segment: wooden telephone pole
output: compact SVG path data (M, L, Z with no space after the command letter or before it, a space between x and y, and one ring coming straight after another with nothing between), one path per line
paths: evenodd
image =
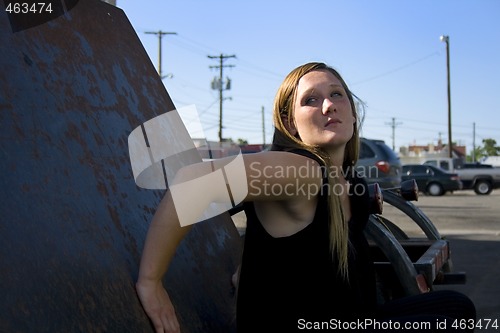
M223 55L222 53L218 56L212 56L208 55L208 58L213 59L219 59L219 65L209 66L211 68L219 69L219 78L212 81L212 89L219 90L219 133L218 131L219 142L223 142L222 130L223 102L224 98L223 97L223 91L230 89L231 82L229 78L225 81L225 88L223 82L223 68L235 67L232 65L224 65L223 63L225 59L232 58L236 58L236 55Z
M164 76L162 74L162 37L165 35L175 35L178 33L174 32L164 32L160 30L155 32L153 31L145 32L146 34L150 34L157 35L159 43L158 48L158 72L161 79L163 79L168 76L170 76L168 74Z

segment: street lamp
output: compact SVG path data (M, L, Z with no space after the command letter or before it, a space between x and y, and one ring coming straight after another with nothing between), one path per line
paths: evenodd
M452 139L451 118L451 102L450 81L450 73L449 52L449 36L445 35L441 35L440 38L441 42L445 42L446 44L447 74L447 87L448 109L448 145L449 157L451 158L453 157L452 150Z

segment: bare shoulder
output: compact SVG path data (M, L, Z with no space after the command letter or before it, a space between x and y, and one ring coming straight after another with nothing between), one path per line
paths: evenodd
M246 201L294 201L301 198L309 198L319 193L322 183L322 169L317 161L311 158L294 153L275 151L265 151L260 153L240 155L198 163L186 166L180 169L171 185L175 185L195 180L199 186L204 186L211 189L206 194L208 200L220 200L222 196L226 197L226 187L215 186L212 182L226 182L227 187L233 192L237 193L239 198L243 194ZM215 192L217 188L224 189L223 193Z
M321 177L321 168L318 162L311 158L301 155L293 153L280 151L267 151L259 153L244 155L246 170L252 174L261 174L265 172L270 175L275 174L279 175L281 177L285 176L298 177L312 177L314 178Z
M249 192L247 200L279 200L294 201L303 198L309 198L318 194L321 188L323 176L321 167L314 159L304 156L288 152L268 151L244 156L244 161Z

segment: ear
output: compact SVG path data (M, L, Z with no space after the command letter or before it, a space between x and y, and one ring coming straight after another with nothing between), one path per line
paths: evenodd
M297 136L298 132L294 121L289 121L289 119L288 115L282 115L282 121L285 127L289 133L293 136Z

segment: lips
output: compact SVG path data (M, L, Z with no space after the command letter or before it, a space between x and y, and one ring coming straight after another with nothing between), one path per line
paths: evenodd
M337 124L342 123L342 121L336 118L332 119L329 119L325 125L325 127L326 127L332 124Z

